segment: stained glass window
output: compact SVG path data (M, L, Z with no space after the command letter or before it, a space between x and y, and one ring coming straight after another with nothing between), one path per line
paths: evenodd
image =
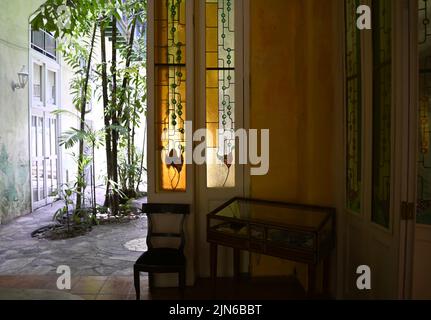
M391 121L392 111L392 0L374 0L373 3L373 60L373 160L372 183L372 221L386 228L390 227L390 201L391 179L391 131L392 125Z
M417 223L431 225L431 153L430 146L431 132L430 128L431 108L431 52L430 48L431 44L431 26L430 17L431 2L428 0L419 0L419 22L419 69L419 126L418 175L418 186L417 215Z
M346 13L346 78L347 132L347 157L346 161L347 165L347 208L354 212L359 213L361 209L361 193L362 173L361 166L362 142L361 131L362 121L361 76L361 47L360 32L356 25L356 11L359 4L359 0L346 0L345 5Z
M233 163L235 156L235 44L235 22L234 15L235 0L206 0L206 112L207 144L207 187L212 188L235 187L235 167Z
M178 191L182 192L186 190L185 139L186 97L186 0L156 0L155 5L155 87L157 132L159 139L156 156L158 164L158 189L162 191Z

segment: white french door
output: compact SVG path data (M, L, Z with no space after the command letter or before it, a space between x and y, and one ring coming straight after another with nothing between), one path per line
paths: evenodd
M209 246L206 240L206 216L212 209L233 197L245 195L245 168L237 163L233 164L228 161L238 156L239 145L235 142L234 131L246 127L244 107L244 20L247 16L244 12L246 0L202 0L168 1L150 0L148 10L148 47L155 49L148 52L148 104L155 107L148 109L148 122L154 124L155 130L148 130L148 165L151 169L148 173L148 202L162 202L191 203L193 212L187 219L187 234L185 254L188 260L197 262L188 264L188 282L193 284L194 275L209 276ZM207 135L205 156L208 164L184 164L182 160L176 165L162 162L168 158L190 159L193 152L187 151L191 145L198 146L198 142L192 143L191 137L186 137L186 121L193 121L193 130L204 128L211 132L211 137ZM221 142L216 132L223 128L227 136L223 141L225 148L223 153L218 148ZM221 256L226 253L220 250Z
M58 117L51 112L57 109L59 87L58 89L59 76L58 67L46 57L40 57L36 53L32 60L32 67L30 84L31 100L31 112L30 127L31 145L30 149L31 153L31 181L33 210L51 203L55 199L59 184L59 158L58 136L59 132Z
M431 17L431 2L427 0L404 0L394 3L392 25L395 31L392 35L393 41L393 56L392 93L394 100L392 104L393 121L391 132L392 175L389 181L391 185L391 205L389 215L391 229L386 230L371 222L368 206L369 200L366 189L374 187L366 177L369 170L367 164L376 165L373 161L367 161L367 137L362 148L365 152L363 163L362 206L361 210L354 212L348 210L346 261L346 292L349 297L419 299L431 299L431 216L431 132L430 128L431 110L431 26L429 22ZM363 291L357 290L355 281L358 276L353 269L360 264L369 264L372 272L372 289ZM364 120L365 136L371 132L366 125L371 121L366 115L369 108L365 101L364 106ZM366 60L366 46L363 53L362 61ZM363 35L362 44L367 43ZM365 75L364 79L372 80ZM375 139L374 135L369 141Z
M376 0L365 1L346 0L346 20L346 150L345 239L339 239L345 242L345 270L344 293L347 298L382 299L394 299L403 297L405 264L405 232L406 222L403 209L408 195L407 185L408 155L409 146L408 129L409 82L408 77L408 48L409 14L408 1ZM373 26L371 31L359 31L356 27L356 8L361 4L369 4L372 9ZM362 288L357 281L361 274L357 273L358 267L366 265L370 268L370 288Z
M426 0L415 0L410 2L410 27L412 31L410 38L410 79L411 83L409 117L410 121L409 126L410 130L409 137L411 148L409 152L410 162L408 174L408 184L409 196L406 202L406 209L409 214L406 229L406 253L405 292L406 298L421 299L431 299L431 258L430 254L431 248L431 150L430 146L431 132L430 128L431 110L431 26L429 22L431 17L431 2Z
M209 246L206 240L206 215L220 205L234 197L243 197L247 195L247 166L238 164L239 144L235 137L235 131L248 128L246 121L245 69L246 61L245 49L248 7L248 1L240 0L207 0L199 2L198 10L198 58L200 62L198 72L199 76L198 97L200 107L197 111L197 118L198 128L207 128L207 134L206 165L197 166L197 196L200 215L198 223L198 252L205 253L198 257L199 270L200 276L209 277ZM218 251L218 271L220 276L233 276L233 250L220 247ZM235 160L231 167L226 160L230 158ZM216 138L218 129L225 135ZM225 148L219 149L223 143ZM215 164L218 158L219 163Z
M34 208L43 206L52 202L55 197L59 182L58 177L58 167L59 163L57 141L57 118L48 112L35 111L32 112L31 121L31 125L32 143L31 147L32 157L32 192Z

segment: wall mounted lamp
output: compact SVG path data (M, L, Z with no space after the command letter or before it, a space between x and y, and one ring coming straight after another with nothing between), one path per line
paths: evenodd
M24 89L28 82L29 77L29 73L26 71L26 67L24 66L23 65L20 72L18 72L18 83L14 82L12 84L12 88L14 91L18 89Z

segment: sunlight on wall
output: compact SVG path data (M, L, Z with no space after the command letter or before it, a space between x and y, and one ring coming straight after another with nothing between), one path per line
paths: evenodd
M334 135L335 89L334 62L328 57L334 57L339 33L332 28L333 17L331 7L340 4L335 0L325 2L326 11L321 9L321 1L313 0L273 0L269 1L251 0L251 127L257 129L270 128L271 132L270 157L271 161L269 175L251 178L251 197L333 206L335 202L334 172L333 168L334 154ZM306 267L273 258L254 255L252 259L252 275L276 275L292 273L296 265L300 278L305 281Z

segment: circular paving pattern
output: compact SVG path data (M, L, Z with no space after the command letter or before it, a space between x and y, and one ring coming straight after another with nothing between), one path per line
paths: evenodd
M137 238L139 239L134 239L124 244L124 247L130 251L141 252L145 252L147 249L146 239L144 238Z

